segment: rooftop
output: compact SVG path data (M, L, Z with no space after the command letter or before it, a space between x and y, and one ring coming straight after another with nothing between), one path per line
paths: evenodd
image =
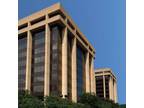
M18 30L19 28L18 34L20 34L24 32L28 29L30 30L34 28L38 27L36 23L39 23L41 25L45 24L43 23L45 19L45 16L48 16L49 20L47 23L53 22L55 20L59 20L68 25L70 30L74 33L81 39L78 39L84 42L86 46L88 46L92 53L95 54L95 50L94 48L88 41L84 35L79 29L72 19L70 17L65 11L61 5L60 3L57 3L47 8L41 10L30 15L19 20L18 25ZM29 27L30 26L32 27Z
M113 77L116 81L116 77L112 71L112 69L110 68L97 68L99 69L95 69L95 76L100 75L104 75L102 74L106 75L110 75L113 76Z

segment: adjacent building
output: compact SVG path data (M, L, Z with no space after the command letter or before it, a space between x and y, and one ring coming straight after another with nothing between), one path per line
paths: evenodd
M96 69L95 71L95 75L96 91L96 95L99 97L108 99L113 100L116 104L117 102L117 82L116 78L112 72L113 71L109 68L99 68L101 69Z
M19 20L18 25L18 90L28 90L32 94L38 96L47 96L52 95L59 96L63 98L67 98L77 102L78 98L83 92L94 93L96 92L95 82L94 75L94 60L95 50L86 38L80 31L76 25L70 17L64 10L59 3L57 3L47 8L33 14L29 16Z

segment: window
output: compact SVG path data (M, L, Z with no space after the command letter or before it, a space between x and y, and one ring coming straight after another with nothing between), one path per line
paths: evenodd
M18 43L18 89L20 90L24 90L25 86L25 79L26 65L26 53L27 49L26 51L27 45L27 34L21 34L23 35L19 36Z
M85 64L85 60L84 57L85 59L85 54L81 47L77 46L77 89L78 101L79 99L79 98L84 91L84 81L83 76L84 78L84 70L85 72L84 68Z
M51 71L50 76L50 94L58 96L61 96L61 68L62 64L61 57L61 46L62 48L61 43L61 31L60 27L56 26L54 26L53 28L52 26L51 33L52 33L51 36L52 37L51 40L51 69L50 73Z
M41 31L37 31L33 33L32 34L32 82L31 80L32 86L32 93L37 96L43 96L44 90L44 60L45 52L44 54L45 46L45 30L39 30Z

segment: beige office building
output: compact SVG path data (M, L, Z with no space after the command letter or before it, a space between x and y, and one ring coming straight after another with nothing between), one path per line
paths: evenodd
M105 98L112 100L116 103L117 103L117 83L116 78L112 72L113 71L109 68L99 68L101 69L97 69L95 70L95 74L96 90L96 94L98 97Z
M19 90L29 90L30 93L37 96L45 96L54 95L73 100L74 102L78 102L77 101L82 92L95 93L94 65L94 60L95 50L91 44L90 44L86 38L80 31L76 25L70 17L64 10L59 3L58 3L24 18L19 20L18 25L18 78L19 78L18 82L18 86Z

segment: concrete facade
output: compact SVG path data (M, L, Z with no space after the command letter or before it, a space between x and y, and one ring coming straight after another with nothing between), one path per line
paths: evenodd
M41 28L43 28L45 33L44 40L44 70L42 74L43 74L43 96L49 96L51 93L51 88L52 84L51 79L51 68L53 65L51 59L53 55L51 54L52 47L51 49L52 39L52 32L51 27L55 26L56 25L60 26L62 28L61 43L61 57L59 57L61 60L61 72L59 72L60 76L61 76L60 85L58 85L60 90L59 96L63 98L67 98L71 94L70 99L76 103L78 98L77 83L78 76L77 71L77 48L79 45L84 52L85 52L84 55L86 59L84 63L83 62L84 66L83 76L83 91L85 92L92 93L96 93L94 75L94 60L95 50L91 44L90 44L86 38L80 31L76 25L69 16L64 10L59 3L56 4L52 5L52 6L35 13L29 16L19 20L18 25L18 38L22 38L22 34L26 34L27 43L26 52L26 64L24 73L25 75L25 89L30 91L31 92L36 88L32 87L33 85L32 81L34 78L33 71L35 71L34 64L35 63L33 63L35 59L33 55L35 52L33 51L34 49L33 45L35 41L33 39L33 32L41 30ZM68 43L69 45L68 38L68 34L72 34L71 39L72 44L71 45L71 52L70 56L71 62L69 63L68 58ZM67 68L68 63L70 64L71 69ZM69 72L71 72L71 77L68 77ZM69 83L70 87L68 89L68 85ZM71 79L70 81L68 80Z
M95 70L95 74L96 90L96 95L102 98L106 98L112 100L116 103L117 103L117 97L118 99L117 94L117 81L115 75L113 74L111 69L109 68L99 68L101 69L97 69Z

